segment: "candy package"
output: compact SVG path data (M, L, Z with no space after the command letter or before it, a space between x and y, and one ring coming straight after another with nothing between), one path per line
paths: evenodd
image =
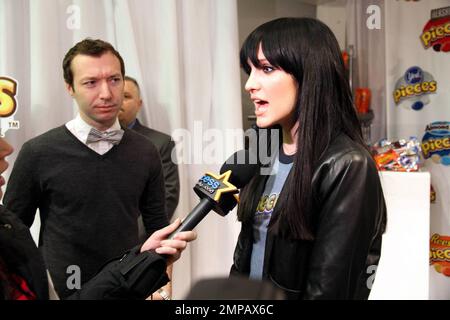
M418 171L422 164L420 143L414 136L409 139L401 139L397 141L390 141L386 139L381 140L371 147L372 154L379 170L382 171L398 171L405 172Z

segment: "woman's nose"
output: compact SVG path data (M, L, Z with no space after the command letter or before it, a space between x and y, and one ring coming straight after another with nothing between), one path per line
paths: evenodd
M260 84L254 72L253 71L250 73L245 85L245 90L250 93L252 91L260 89Z

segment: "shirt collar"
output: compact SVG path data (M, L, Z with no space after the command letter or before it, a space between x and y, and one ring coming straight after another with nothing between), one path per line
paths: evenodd
M128 129L132 129L136 124L137 123L137 119L135 119L128 125Z

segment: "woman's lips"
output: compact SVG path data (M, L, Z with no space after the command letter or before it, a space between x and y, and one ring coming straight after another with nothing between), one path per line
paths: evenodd
M267 110L269 105L268 104L266 101L258 100L259 101L254 101L255 107L255 114L256 116L260 116L264 114Z

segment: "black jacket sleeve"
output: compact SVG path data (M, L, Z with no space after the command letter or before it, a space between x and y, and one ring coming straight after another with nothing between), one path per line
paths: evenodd
M170 221L172 218L179 201L180 186L179 185L179 177L177 164L172 161L172 152L175 147L174 141L168 139L168 141L163 145L161 147L159 151L160 153L162 164L165 183L165 190L166 212Z
M367 286L368 268L370 263L377 265L379 257L379 248L374 248L381 246L382 222L385 215L385 208L381 186L376 168L371 158L359 152L349 152L323 164L323 168L318 170L318 174L323 178L316 191L320 208L317 224L317 230L308 268L308 274L304 299L349 299L368 298L358 295L362 288ZM368 289L364 295L368 295Z
M124 299L144 299L161 287L166 284L169 280L165 272L167 267L165 259L154 252L148 251L140 253L140 245L127 252L122 258L108 262L99 272L96 276L82 286L82 288L68 298L70 300L101 300Z

